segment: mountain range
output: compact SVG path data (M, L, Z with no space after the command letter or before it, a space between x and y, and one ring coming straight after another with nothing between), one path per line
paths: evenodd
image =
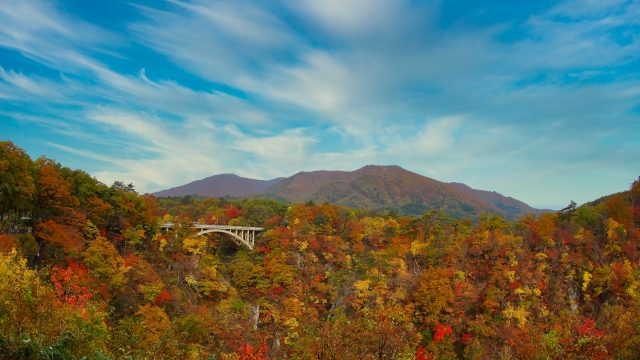
M441 182L412 172L397 166L382 166L370 165L351 172L343 171L323 171L301 172L287 178L278 178L270 180L258 180L245 178L232 174L216 175L184 185L155 193L156 197L195 195L215 197L252 197L277 200L289 203L294 203L311 201L318 203L327 202L349 207L384 210L396 210L406 214L420 214L429 210L442 210L457 218L476 218L483 213L496 213L504 217L514 218L517 214L540 213L551 210L535 209L521 201L494 192L474 189L464 184Z
M234 174L222 174L212 176L183 185L154 193L156 197L180 196L191 195L199 195L209 197L242 196L252 194L258 194L285 179L286 178L277 178L270 180L259 180L241 177Z

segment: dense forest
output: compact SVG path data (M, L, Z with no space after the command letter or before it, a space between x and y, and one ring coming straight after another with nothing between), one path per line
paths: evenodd
M494 214L484 214L478 221L458 220L436 209L408 218L393 212L369 211L312 202L290 205L271 200L234 200L190 197L164 198L138 194L133 185L120 182L107 186L81 170L72 170L45 156L34 160L12 142L4 141L0 145L0 358L23 359L405 359L636 359L640 353L640 274L639 270L640 178L626 191L590 205L577 206L573 203L557 213L522 216L510 222ZM242 250L220 233L197 237L192 222L260 226L267 230L257 239L255 251ZM178 224L172 231L160 228L165 220Z

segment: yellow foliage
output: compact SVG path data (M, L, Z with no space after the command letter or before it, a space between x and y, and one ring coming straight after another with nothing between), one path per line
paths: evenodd
M607 238L610 240L616 240L617 238L617 231L620 231L625 232L625 229L617 222L612 218L608 218L606 226L607 226Z
M164 238L160 240L159 250L162 252L168 243L167 244L166 238L165 240Z
M519 287L514 290L514 293L519 296L521 300L522 300L531 295L534 292L527 286L523 286L525 287ZM540 290L536 289L537 290L539 291Z
M355 282L354 286L356 290L356 294L358 298L368 297L370 293L371 281L370 279L364 279L366 280L362 280Z
M123 259L113 245L105 237L98 237L92 241L87 249L83 253L84 260L90 276L97 280L101 285L105 285L113 289L120 289L126 282L125 274L129 269L125 267Z
M283 303L283 316L288 319L295 319L303 317L304 303L296 298L286 298Z
M428 243L419 241L420 240L416 240L411 243L411 245L410 250L413 256L417 255L421 253L428 247Z
M534 288L533 291L534 294L539 297L542 294L540 289L538 288Z
M146 302L153 302L161 293L164 288L163 282L159 280L153 283L149 283L142 285L138 285L138 289L143 296Z
M302 241L299 245L299 251L303 252L306 248L307 248L308 244L306 241Z
M517 320L517 326L520 328L524 328L527 322L529 313L527 310L521 307L517 307L515 308L509 303L506 308L502 311L503 317L509 321L513 319Z
M638 297L636 291L640 284L638 282L633 268L631 264L628 259L624 259L623 269L624 269L628 279L632 279L627 281L627 288L625 292L632 298L635 299Z
M206 255L206 252L208 244L206 237L190 237L183 240L183 250L191 254L196 255Z
M407 271L407 266L404 260L398 258L394 258L388 261L399 276L404 277L409 275Z
M191 275L187 275L186 277L185 275L185 280L189 286L196 287L198 283L198 281Z
M384 219L379 217L373 218L368 217L361 220L365 225L364 235L366 237L370 236L374 234L381 234L384 228L386 223Z
M593 275L586 271L585 271L583 275L583 280L582 291L586 291L589 283L593 277Z
M450 311L450 305L454 302L455 298L449 271L445 269L436 269L428 269L422 274L419 285L414 295L419 311L418 315L422 317L428 322L435 322L442 311Z
M159 307L149 305L145 305L140 307L139 311L135 313L135 318L128 318L127 321L121 322L120 326L123 333L119 334L118 338L127 337L127 336L136 340L131 346L128 352L138 358L143 358L156 359L160 353L165 358L171 358L176 355L177 345L171 322L165 312Z
M37 273L29 268L25 259L19 257L15 249L9 254L0 253L0 333L6 350L12 346L11 340L23 339L18 346L23 346L25 342L36 344L42 348L51 346L59 342L62 336L75 339L66 345L69 352L78 358L100 351L106 351L106 340L109 335L105 321L107 317L106 312L100 310L100 304L92 302L87 303L84 307L79 307L59 301L53 289L45 283L41 282Z
M544 253L540 252L535 255L535 257L536 259L541 262L546 260L549 257Z

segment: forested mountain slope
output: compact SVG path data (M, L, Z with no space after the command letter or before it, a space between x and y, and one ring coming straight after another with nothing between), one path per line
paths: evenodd
M253 194L257 194L271 187L285 178L278 178L270 180L259 180L241 177L234 174L221 174L212 176L180 186L154 193L155 197L198 195L208 197L240 196Z
M636 359L640 351L640 256L640 179L634 182L627 196L614 196L596 206L567 207L563 212L528 216L512 222L495 215L481 215L475 223L436 210L409 217L377 210L364 210L328 204L286 204L272 200L243 200L183 198L157 198L138 194L133 186L117 182L108 187L80 170L71 170L46 157L35 160L6 140L0 146L0 358L17 359L336 359L579 359ZM197 236L192 222L261 226L266 229L253 252L240 250L224 235ZM159 225L168 220L180 225L168 232Z
M406 170L398 166L378 166L370 165L352 172L326 171L302 172L284 180L263 192L261 196L291 203L313 201L317 203L327 202L350 207L385 210L395 209L407 214L419 214L429 210L442 210L457 218L477 218L483 213L495 213L506 216L506 212L473 195L457 189L450 185Z
M452 182L450 184L458 189L473 195L485 201L490 204L495 206L504 211L510 218L515 219L516 215L521 215L521 216L533 213L533 214L540 215L546 212L553 212L552 210L542 209L537 209L530 206L523 202L511 197L508 197L494 191L478 190L472 188L465 184Z

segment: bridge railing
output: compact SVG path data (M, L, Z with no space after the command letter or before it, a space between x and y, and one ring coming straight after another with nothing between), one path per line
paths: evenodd
M191 228L204 229L216 229L239 230L251 230L260 232L265 230L265 228L259 227L243 226L221 225L215 225L199 224L195 221ZM177 225L171 222L165 222L160 228L173 228Z

